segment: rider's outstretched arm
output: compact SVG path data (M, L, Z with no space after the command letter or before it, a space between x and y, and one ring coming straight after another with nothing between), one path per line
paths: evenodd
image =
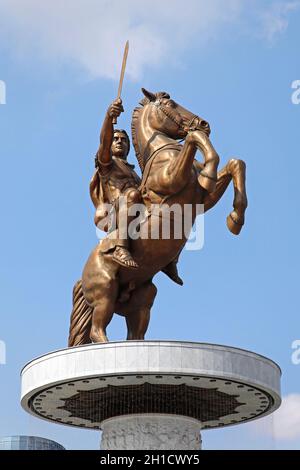
M121 99L117 99L110 105L108 109L101 129L100 136L100 145L97 154L97 159L100 166L108 166L111 162L111 147L113 140L113 135L114 131L113 126L113 119L119 116L123 112L123 108Z

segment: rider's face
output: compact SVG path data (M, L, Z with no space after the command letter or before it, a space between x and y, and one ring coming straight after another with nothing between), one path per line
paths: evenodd
M112 146L111 147L112 155L117 157L120 158L126 159L127 158L128 148L128 143L127 138L125 134L120 132L115 132L114 134Z

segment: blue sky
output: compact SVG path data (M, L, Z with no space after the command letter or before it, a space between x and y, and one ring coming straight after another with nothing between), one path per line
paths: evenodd
M88 190L101 123L107 107L115 97L122 50L126 39L130 40L129 63L123 90L124 113L118 124L130 131L131 112L140 99L142 86L154 91L166 90L179 103L209 121L212 129L211 139L221 158L221 166L234 155L247 162L248 207L245 227L239 237L231 236L226 227L226 217L231 210L233 192L231 186L220 203L205 216L205 244L200 252L185 251L178 265L185 284L181 289L160 273L155 280L158 290L147 339L170 339L217 343L249 349L274 359L282 368L282 393L285 398L282 410L271 418L248 425L204 432L203 442L206 449L251 448L300 448L300 366L292 363L292 342L300 337L299 302L299 247L298 190L300 105L292 104L292 82L300 78L300 2L231 0L225 3L219 0L191 1L187 12L180 1L165 1L159 9L157 1L70 1L0 0L0 79L6 83L6 104L0 104L1 200L1 318L0 339L6 343L7 362L0 366L2 387L0 393L0 435L27 434L52 438L70 449L97 449L99 434L46 423L26 414L19 405L20 370L27 361L46 352L66 346L73 284L79 277L88 254L97 241L93 220L93 209ZM109 328L110 340L124 339L126 335L124 320L116 315ZM132 151L130 161L136 162Z

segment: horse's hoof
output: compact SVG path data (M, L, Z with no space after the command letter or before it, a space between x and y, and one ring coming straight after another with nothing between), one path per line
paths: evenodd
M108 340L107 336L103 333L101 334L91 331L90 334L90 339L94 344L99 343L104 343L108 342Z
M95 338L90 337L92 343L95 344L101 343L105 343L109 342L108 338L107 337Z
M199 183L201 187L208 191L208 193L212 193L215 190L216 186L216 181L215 179L208 176L203 173L201 173L198 178Z
M243 223L240 223L235 220L234 219L230 213L227 218L227 226L231 233L232 233L235 235L239 235L240 232L243 226Z

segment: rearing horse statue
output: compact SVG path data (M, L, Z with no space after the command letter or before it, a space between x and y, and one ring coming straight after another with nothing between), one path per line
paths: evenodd
M140 189L142 199L148 211L148 218L140 223L140 237L131 241L131 251L138 264L138 269L131 269L121 266L114 261L111 254L101 252L101 242L94 248L84 268L82 279L75 284L73 292L73 306L70 329L69 346L107 341L106 329L114 313L125 316L128 330L127 340L143 339L149 323L151 309L157 290L152 280L155 274L177 257L188 239L184 234L179 238L174 236L174 230L168 240L161 236L153 238L148 236L153 220L151 216L151 204L166 204L170 207L174 204L183 208L188 203L192 209L192 223L196 218L198 205L202 204L205 212L212 208L220 199L232 179L234 192L233 209L227 218L227 226L233 234L238 235L244 223L244 216L247 205L245 182L245 163L238 159L231 159L222 170L218 172L219 157L209 138L210 126L206 121L179 105L166 92L152 93L142 88L144 96L140 106L134 109L132 120L132 138L137 158L143 175ZM203 163L195 161L196 150L201 150L204 159ZM162 220L156 217L156 223L161 224ZM182 145L178 140L185 140Z

